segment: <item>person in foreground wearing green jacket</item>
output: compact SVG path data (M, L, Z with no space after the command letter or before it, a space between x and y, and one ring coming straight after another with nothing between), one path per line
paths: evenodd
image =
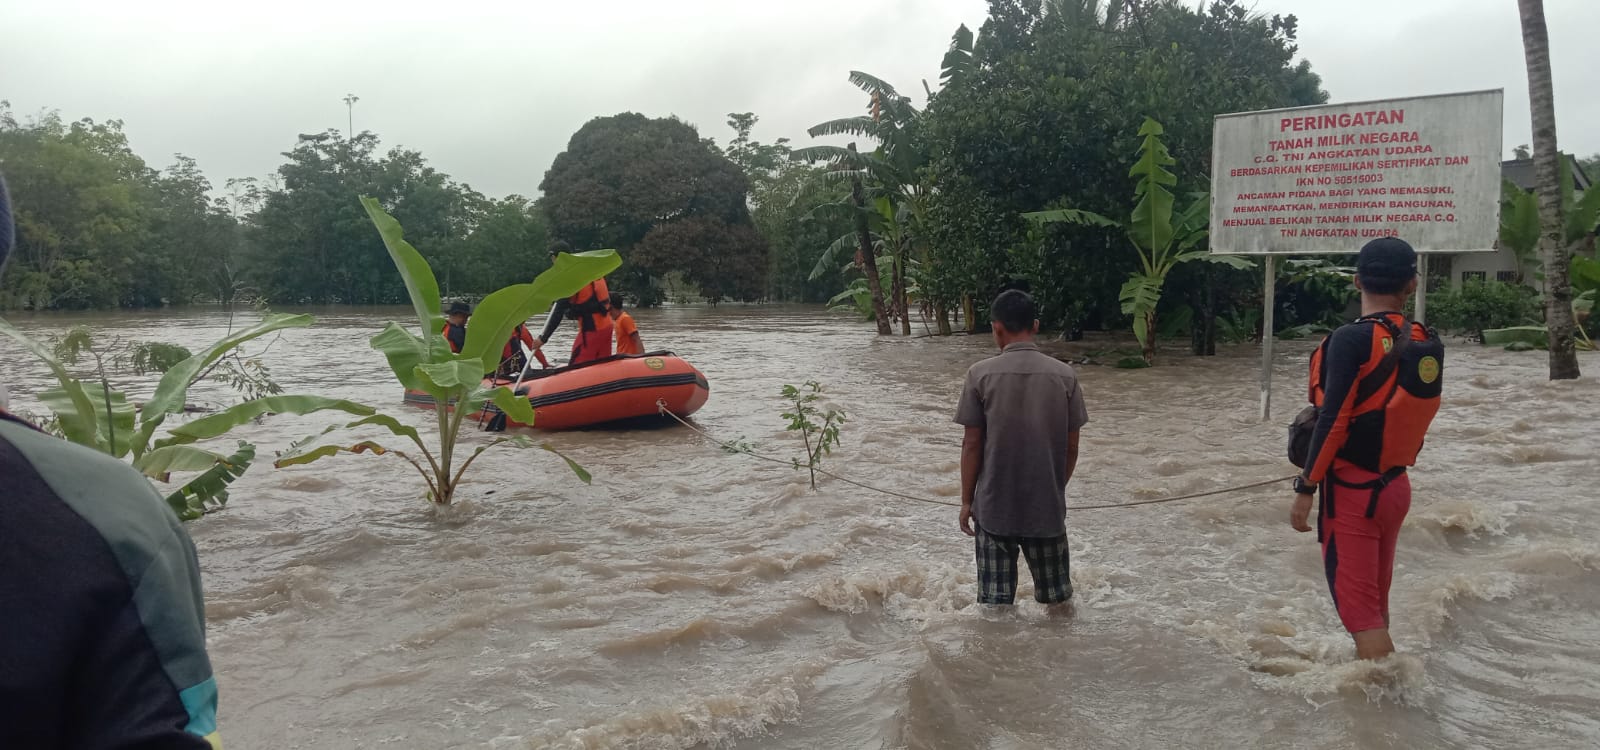
M39 750L202 750L221 747L216 721L217 689L206 650L203 594L195 548L177 518L146 478L120 460L45 434L7 412L0 399L0 748ZM14 224L4 182L0 178L0 274L14 245Z

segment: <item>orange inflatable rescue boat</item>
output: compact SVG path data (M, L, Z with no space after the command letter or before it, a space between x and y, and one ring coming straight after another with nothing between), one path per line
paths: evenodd
M663 402L667 410L680 417L687 417L702 407L709 397L709 385L704 375L686 361L666 350L639 355L619 355L574 366L545 370L531 369L517 390L528 397L536 416L534 426L507 419L506 427L533 427L545 430L563 430L659 414L658 402ZM435 400L427 392L406 390L405 403L432 408ZM501 414L500 408L489 402L482 413L468 415L473 419L488 419ZM485 379L485 386L513 385L512 379Z

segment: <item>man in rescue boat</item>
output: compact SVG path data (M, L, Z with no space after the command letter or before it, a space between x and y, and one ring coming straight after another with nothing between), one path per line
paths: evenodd
M498 377L515 379L527 365L524 346L530 350L545 369L550 366L541 349L542 343L529 332L524 324L518 324L514 329L509 340L503 348L500 363L494 374ZM462 302L453 302L447 310L446 323L442 331L453 353L460 353L465 345L467 328L472 311L470 306Z
M616 333L616 350L617 354L634 355L641 355L645 353L637 326L632 317L624 311L623 299L618 296L612 298L610 316L613 321Z
M1329 334L1311 360L1310 397L1318 411L1303 474L1294 480L1295 497L1289 522L1296 531L1309 532L1313 493L1321 493L1317 527L1330 591L1343 626L1353 635L1358 659L1375 660L1393 654L1388 603L1398 535L1412 499L1407 467L1414 464L1428 428L1440 407L1444 348L1434 330L1410 321L1401 311L1418 284L1415 249L1399 238L1381 238L1365 244L1358 257L1356 284L1361 293L1362 318Z
M571 317L579 322L579 330L575 336L569 366L606 358L612 355L613 322L609 314L611 302L608 286L603 278L591 282L569 298L557 301L553 306L544 328L538 338L540 344L547 343L560 324L563 317ZM559 240L550 245L550 255L553 262L562 253L571 252L571 246Z
M496 373L497 377L515 380L528 365L524 347L533 353L543 368L550 368L549 363L542 351L542 341L532 335L524 324L518 323L513 330L507 344L503 347L500 365Z
M446 323L441 332L447 340L453 353L460 353L464 347L466 339L466 327L471 314L471 307L463 302L452 302L446 313Z

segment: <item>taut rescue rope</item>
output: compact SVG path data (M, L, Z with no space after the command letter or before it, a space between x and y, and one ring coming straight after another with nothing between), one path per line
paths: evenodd
M1295 475L1281 477L1238 486L1165 498L1117 504L1107 504L1080 506L1069 506L1067 510L1086 510L1122 508L1175 502L1225 494L1258 488L1291 480ZM720 440L668 410L664 400L658 400L657 405L660 414L668 416L726 451L747 455L760 460L792 467L796 466L796 462L758 453L748 448ZM911 495L863 483L817 467L814 472L853 486L903 499L930 504L959 508L959 503Z

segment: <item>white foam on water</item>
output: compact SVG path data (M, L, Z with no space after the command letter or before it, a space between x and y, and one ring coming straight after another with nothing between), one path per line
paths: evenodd
M729 691L680 699L673 704L630 708L601 723L562 732L542 733L529 737L497 738L497 746L504 747L508 741L521 742L523 747L544 750L680 750L701 746L717 748L731 747L738 740L757 737L779 725L797 721L801 714L802 695L826 668L824 663L814 661L801 664L781 674L758 679Z
M1508 520L1502 505L1492 505L1485 502L1470 500L1442 500L1431 504L1419 511L1414 508L1404 524L1435 528L1443 531L1461 533L1476 539L1482 532L1494 536L1504 536L1507 532Z
M885 615L919 629L948 619L975 603L976 574L969 566L958 567L948 564L933 565L917 565L895 571L871 570L830 577L807 588L805 595L828 610L858 615L881 605Z
M1518 577L1510 573L1496 572L1455 573L1435 580L1423 587L1426 592L1420 605L1414 608L1394 612L1399 624L1419 623L1421 645L1428 646L1442 632L1446 623L1452 619L1452 610L1461 600L1474 600L1486 602L1513 598L1518 592ZM1392 609L1397 604L1391 600Z

